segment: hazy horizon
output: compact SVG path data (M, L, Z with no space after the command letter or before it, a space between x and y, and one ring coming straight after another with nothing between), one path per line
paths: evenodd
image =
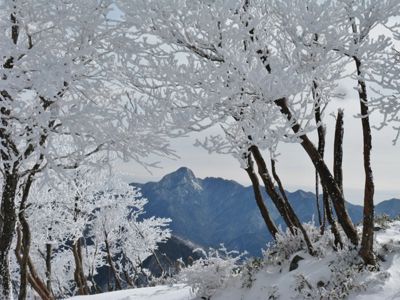
M189 167L185 165L175 167L177 168L171 169L172 166L159 169L153 169L153 174L148 173L146 177L146 171L140 176L135 177L126 172L121 172L120 175L127 181L131 183L141 183L156 182L160 181L163 177L176 171L181 167L185 167L191 170L194 174L196 178L204 179L208 177L221 178L225 180L232 180L246 187L251 186L251 182L241 177L241 174L231 174L231 177L220 175L220 171L215 174L206 175L200 169L198 173L193 167ZM362 205L363 199L363 189L355 189L347 188L345 191L345 200L353 204ZM375 204L394 198L400 199L400 193L396 190L375 190ZM315 186L294 185L290 184L285 186L285 190L292 192L299 190L315 194ZM128 162L125 166L121 165L117 166L121 170L132 165ZM321 194L321 185L318 190ZM237 171L242 170L238 167ZM203 174L201 176L197 173Z

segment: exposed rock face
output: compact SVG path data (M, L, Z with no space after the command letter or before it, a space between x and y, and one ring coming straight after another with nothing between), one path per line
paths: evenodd
M295 255L291 262L289 266L289 272L295 270L299 267L299 261L304 260L304 258L298 255Z

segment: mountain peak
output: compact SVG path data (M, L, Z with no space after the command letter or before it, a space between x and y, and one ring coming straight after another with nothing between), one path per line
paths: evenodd
M178 174L185 177L191 177L195 178L195 176L192 170L186 167L181 167L179 168L174 172L170 174Z
M176 170L176 171L166 175L161 179L160 183L164 185L165 186L174 186L182 184L188 184L192 186L196 189L202 189L198 179L194 175L193 171L186 167L180 167L180 168Z

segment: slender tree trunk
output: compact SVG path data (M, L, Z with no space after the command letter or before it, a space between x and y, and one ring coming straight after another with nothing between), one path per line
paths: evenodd
M28 256L28 261L29 271L27 274L27 278L30 285L32 287L42 300L52 300L53 298L50 293L46 288L44 284L38 277L35 270L29 257ZM15 255L17 260L20 265L22 264L22 235L21 228L17 228L17 238L15 251Z
M37 273L33 263L29 255L28 260L28 264L30 275L31 279L32 277L32 281L30 280L31 285L39 294L40 295L45 295L40 297L45 300L47 299L50 300L54 299L50 292L51 291L48 291L46 286L44 282L42 281Z
M88 271L88 278L91 283L92 283L92 286L97 294L102 292L100 287L97 284L94 279L94 275L96 267L95 264L95 259L94 259L98 254L98 242L96 239L94 247L95 249L95 250L93 254L93 262Z
M283 219L287 226L291 231L292 233L296 233L295 232L294 228L295 226L292 220L288 211L287 206L283 199L280 196L275 189L275 187L268 170L265 162L259 149L255 146L251 146L250 151L252 154L257 165L258 172L264 184L266 192L270 197Z
M329 199L329 197L326 193L323 198L326 218L331 227L331 231L334 236L334 244L336 248L341 248L343 247L343 243L340 234L335 218L334 219Z
M269 231L274 239L275 239L279 231L274 222L271 218L268 210L263 199L259 182L258 178L254 170L252 158L251 160L251 154L249 153L247 158L248 162L248 166L245 170L247 173L252 183L252 185L255 197L256 202L265 223Z
M28 268L28 259L30 247L30 233L29 229L25 223L23 226L21 220L22 234L22 256L20 264L20 288L18 298L20 300L25 300L27 297L28 275L29 277Z
M161 277L163 277L166 273L158 256L156 252L156 251L153 250L151 251L152 253L153 254L158 266L159 266L161 273Z
M373 239L374 233L373 229L374 225L374 187L373 174L371 166L371 160L372 138L369 117L369 113L367 91L365 82L362 78L362 65L360 60L356 56L354 59L356 64L358 79L358 90L360 102L361 118L363 133L363 143L365 180L364 193L363 228L360 255L366 264L370 264L374 265L376 263L375 256L373 252Z
M335 181L336 181L343 195L343 173L342 169L343 153L343 139L344 133L343 118L343 114L344 116L343 110L339 109L337 115L335 130L334 147L334 164L333 169Z
M318 151L321 155L322 158L323 156L325 145L325 137L326 131L324 125L322 124L321 111L320 104L321 106L320 96L318 92L318 86L317 81L313 80L312 92L315 104L315 120L318 126L317 130L318 136ZM318 215L318 219L321 229L321 233L323 233L325 224L322 220L320 207L319 200L319 177L318 172L319 171L315 170L315 180L316 200L316 204ZM323 190L323 194L325 194L327 189ZM326 213L322 210L322 214Z
M318 172L321 179L321 183L326 189L332 200L339 222L347 236L354 245L358 245L359 239L356 228L354 226L346 210L344 198L336 182L320 154L313 144L309 139L306 134L301 134L300 137L302 146L310 158ZM296 133L301 133L301 127L293 117L287 105L287 99L283 98L275 100L276 105L280 107L282 113L286 115L287 119L294 123L292 130Z
M117 290L121 290L122 288L121 282L116 270L113 262L111 253L108 240L107 234L108 233L104 231L104 237L105 237L104 241L106 246L107 258L109 265L113 275L115 281L115 285Z
M329 203L329 198L328 193L326 187L325 188L322 184L322 195L324 210L322 213L323 215L323 220L322 225L321 232L324 232L326 224L325 220L327 219L329 224L333 225L332 224L330 220L333 220L332 211L330 207L326 207L327 205L330 206ZM325 141L326 130L324 125L321 124L318 128L318 151L322 159L324 159ZM321 119L320 112L318 112L316 117L318 121L318 122L322 122ZM316 170L316 178L319 179L318 173ZM330 216L326 215L330 213Z
M339 109L337 116L335 129L334 146L334 164L333 169L335 181L336 181L343 196L343 178L342 171L343 149L343 136L344 132L343 119L343 110ZM335 245L341 248L343 247L343 243L338 233L338 236L335 235ZM338 230L335 228L336 232Z
M29 193L32 183L33 179L33 175L29 175L23 187L23 191L20 204L18 216L22 231L22 257L20 265L20 288L18 300L25 300L27 296L28 274L28 264L30 248L31 241L31 237L30 228L25 216L25 211Z
M284 200L287 206L287 208L290 214L292 221L298 229L302 232L304 240L307 246L308 250L311 255L314 255L315 253L308 235L301 222L298 218L291 206L288 199L282 183L276 171L275 160L271 159L272 173L274 178L278 185L280 193Z
M315 80L313 83L313 92L314 98L316 102L315 113L315 121L319 125L317 129L318 135L318 152L323 160L324 157L325 150L326 130L324 124L322 124L322 120L320 104L320 99L319 95L317 91L318 86ZM336 247L342 248L343 245L339 230L331 208L329 197L326 187L322 186L323 194L323 198L324 210L323 212L325 221L325 217L331 226L331 231L334 236L334 243ZM321 233L324 233L326 224L324 220L321 227ZM316 170L316 177L318 180L318 173Z
M78 290L80 295L89 295L89 290L83 268L83 262L81 248L81 238L78 238L73 242L72 249L75 264L74 277ZM82 200L77 193L74 198L74 213L73 222L77 222L81 212L79 206L79 205ZM78 186L77 178L75 178L74 181Z
M123 272L125 279L125 280L130 287L134 287L134 286L133 282L128 273L125 269Z
M88 295L89 293L89 289L87 285L86 277L85 277L83 269L83 265L81 251L81 247L80 238L78 238L73 244L72 248L75 264L74 278L77 285L78 289L80 295Z
M315 187L316 205L318 221L319 225L321 229L321 232L323 232L323 221L321 216L321 212L319 196L319 178L318 173L319 172L315 171Z
M51 262L52 256L52 245L51 243L47 243L46 246L46 286L50 293L52 293L52 266Z
M250 150L256 162L258 168L258 172L265 186L266 192L271 198L292 233L296 234L296 228L302 230L307 247L310 255L314 255L315 251L314 251L308 236L305 231L297 217L289 202L282 198L282 197L276 190L273 182L270 176L265 162L260 151L257 146L251 146Z
M15 196L18 184L18 176L14 173L5 173L3 180L3 189L1 202L0 215L1 230L0 235L0 298L5 299L11 299L12 297L11 280L9 266L9 253L13 238L16 224Z

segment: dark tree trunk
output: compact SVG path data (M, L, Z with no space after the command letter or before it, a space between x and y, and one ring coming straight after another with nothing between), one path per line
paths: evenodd
M275 187L268 170L265 162L259 149L255 146L251 146L250 151L253 156L258 168L258 172L264 184L266 192L270 197L284 221L287 226L293 234L295 231L295 226L292 220L288 211L287 206L283 199L280 196L275 189Z
M358 245L359 239L356 228L354 226L346 210L344 198L334 178L328 168L323 159L314 145L309 139L305 133L300 136L302 146L310 158L318 172L323 186L327 191L332 200L339 222L347 236L354 245ZM287 100L284 98L274 101L280 108L282 113L286 115L287 119L294 123L292 130L296 133L301 133L301 127L293 117L287 105Z
M89 290L83 268L83 262L81 248L81 238L78 238L73 242L72 249L75 264L74 277L78 290L79 295L89 295ZM74 198L74 215L73 219L75 223L78 219L81 212L79 206L79 205L82 200L77 193ZM77 178L73 179L78 186Z
M259 182L258 178L254 170L252 158L251 160L251 154L248 154L248 167L245 169L252 183L252 185L255 197L256 202L259 209L266 225L273 238L275 239L278 232L279 232L274 222L271 218L268 210L263 199Z
M37 273L35 268L30 257L28 257L28 265L30 274L30 278L33 278L30 281L31 286L41 295L42 299L50 299L48 300L54 299L51 294L47 289L46 285L45 284L40 278Z
M318 92L318 86L316 81L314 79L312 88L312 92L315 104L315 120L318 126L317 130L318 136L318 151L321 155L322 158L323 156L325 145L325 137L326 131L324 125L322 124L321 111L320 104L321 106L320 96ZM318 220L321 228L321 233L323 233L325 224L322 219L321 214L319 199L319 177L318 172L319 171L315 170L315 180L316 200L316 204L318 216ZM323 194L326 194L326 189L323 189ZM322 210L322 214L326 213Z
M336 221L333 215L327 190L325 186L322 186L323 196L322 194L323 199L324 209L323 213L324 217L324 221L321 226L321 233L324 233L326 224L325 217L331 226L331 230L334 236L334 243L336 247L342 248L343 245L339 230L338 229ZM317 91L318 87L317 83L314 80L313 85L313 94L315 102L315 120L318 126L317 130L318 134L318 152L323 160L324 157L325 149L326 129L322 121L321 110L320 106L321 104L319 95ZM316 170L316 179L319 179L318 173ZM320 185L317 181L316 186ZM318 202L316 206L319 206ZM317 214L320 214L319 210Z
M15 174L5 173L3 180L3 189L1 202L0 217L1 228L0 237L0 291L1 295L0 298L5 299L11 298L11 280L9 266L9 253L13 238L16 224L15 196L18 184L18 176Z
M343 174L342 170L343 152L343 138L344 134L343 117L343 110L339 109L338 112L337 116L335 129L334 148L334 164L333 169L335 181L336 181L343 195Z
M374 233L373 229L374 225L374 187L373 174L371 166L371 157L372 141L371 130L369 120L369 113L367 91L365 82L362 78L362 67L361 62L356 56L354 59L356 64L358 79L358 90L360 102L361 118L363 133L363 143L365 180L364 193L363 228L360 255L366 264L370 264L374 265L376 263L373 251L373 239Z
M50 293L52 293L52 266L51 262L52 256L52 245L51 243L47 243L46 246L46 261L45 259L46 265L46 286Z
M257 146L251 146L250 150L256 162L258 168L258 172L264 184L267 193L270 197L292 233L296 234L296 229L303 229L303 233L308 250L310 255L314 255L314 251L308 236L297 217L289 202L284 199L276 190L273 182L270 176L265 162L260 151Z
M290 204L285 191L282 183L276 171L275 162L275 160L271 159L272 173L274 178L278 185L280 193L284 200L287 206L292 220L296 227L302 232L304 240L307 246L308 250L311 255L314 255L315 253L308 235L301 222L293 210Z
M334 244L336 248L343 248L343 244L338 227L335 218L333 217L333 213L331 207L329 197L326 193L325 195L323 195L324 206L326 218L331 227L331 231L334 236Z
M19 221L21 225L22 233L22 256L20 266L20 288L18 300L25 300L27 296L28 274L28 264L30 248L31 241L31 237L30 228L25 216L25 211L29 193L32 183L33 179L33 175L29 175L23 187L23 191L18 214Z
M130 287L134 287L134 284L132 280L127 271L128 270L124 270L123 272L125 279L125 280Z
M328 219L328 223L332 225L331 230L335 231L334 227L336 226L331 222L333 220L332 211L329 204L329 198L328 193L326 187L325 188L323 184L322 187L322 193L323 205L324 209L322 213L323 217L322 218L322 223L321 230L322 234L325 230L326 222ZM325 145L325 138L326 130L325 128L322 124L318 129L318 151L322 159L324 159ZM316 178L319 180L318 172L316 170ZM335 234L339 234L337 230ZM329 214L331 215L326 215Z
M78 238L73 244L72 248L75 264L74 278L79 292L79 295L88 295L89 293L89 287L88 289L86 278L84 274L83 265L82 259L80 238Z
M104 240L106 247L107 257L108 263L112 272L115 282L115 286L116 290L121 290L122 288L122 287L119 276L118 275L113 262L111 252L109 245L107 234L108 233L104 231L104 235L105 239Z
M32 287L42 300L52 300L53 298L50 293L46 288L44 284L37 275L37 274L30 259L30 257L28 257L28 261L29 271L27 274L27 278L30 285ZM17 228L17 240L16 244L15 253L17 260L20 265L22 264L22 235L21 228Z
M0 136L1 148L0 152L1 158L5 167L3 171L3 191L0 206L0 298L7 299L11 298L12 294L10 273L9 268L9 253L15 229L16 222L15 197L19 179L15 170L11 165L12 155L19 155L17 148L13 142L10 133L7 129L8 125L7 119L10 115L10 109L7 108L7 105L2 105L0 110L1 120ZM18 41L19 31L19 27L16 16L16 5L14 1L14 11L10 14L11 34L11 41L16 45ZM0 90L0 102L13 101L9 93L5 90ZM5 62L2 66L5 69L12 69L14 66L14 59L12 56L7 58ZM3 75L2 79L7 79Z
M335 129L334 146L334 164L333 168L334 176L335 180L339 187L339 188L343 195L342 167L343 149L342 150L343 142L343 136L344 132L343 121L343 111L339 109L338 111ZM342 248L344 243L342 241L335 223L335 228L332 227L332 231L335 230L337 234L334 233L335 237L335 246ZM329 206L329 199L326 200ZM326 209L330 210L330 206ZM330 215L332 216L332 212Z

